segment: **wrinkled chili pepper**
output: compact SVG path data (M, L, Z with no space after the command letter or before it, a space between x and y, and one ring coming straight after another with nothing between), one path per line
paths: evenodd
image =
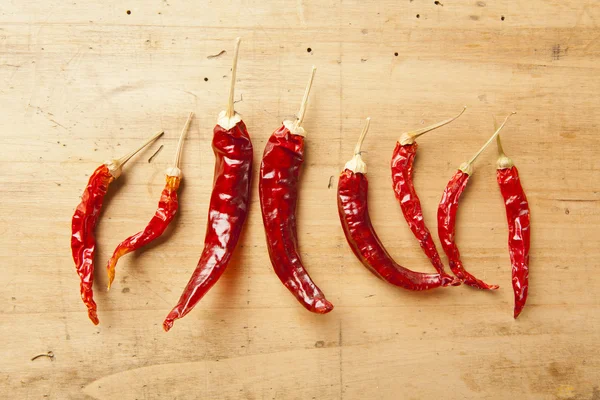
M526 196L521 184L518 171L511 159L505 155L500 140L500 136L496 136L499 155L497 163L497 180L504 200L509 231L508 239L509 251L512 267L512 283L515 301L514 308L514 318L518 318L524 307L528 296L530 235L530 211Z
M351 249L364 266L381 279L389 283L409 290L420 291L460 283L457 279L449 275L433 274L416 272L403 267L396 263L386 250L377 235L372 225L368 210L368 182L366 174L366 166L361 156L361 147L369 128L370 120L368 117L354 152L354 156L345 166L340 176L338 184L338 211L344 233Z
M269 256L274 269L280 280L306 309L312 312L323 314L331 311L333 307L311 278L303 265L298 249L296 211L300 170L304 160L304 140L305 132L301 125L305 115L307 102L316 69L313 67L310 79L305 91L297 121L286 120L270 137L265 148L260 169L259 194Z
M88 310L88 316L95 325L99 323L96 304L93 299L94 260L96 247L95 229L107 190L110 184L121 175L123 165L138 152L164 133L160 132L151 137L139 148L119 159L109 161L97 168L91 176L83 193L81 202L77 207L73 216L72 221L71 249L77 272L80 278L80 290L82 299Z
M502 124L478 152L467 162L462 164L447 185L443 193L441 200L439 204L437 217L438 221L438 234L444 250L449 260L449 265L453 273L466 284L473 287L481 289L492 290L498 289L498 285L489 285L475 277L464 269L458 248L455 242L455 231L456 215L458 208L459 199L467 184L470 176L473 172L472 164L477 158L494 139L498 135L510 116L509 114Z
M245 125L240 116L234 109L234 89L240 40L238 37L235 47L228 108L220 113L214 131L212 145L215 156L214 182L209 207L208 220L203 252L198 263L177 304L163 322L164 331L169 331L175 320L181 318L190 312L193 308L219 279L227 267L238 241L248 210L253 151L252 144Z
M391 166L394 193L399 203L405 219L414 235L417 239L422 249L427 256L438 273L445 277L451 277L445 271L434 241L430 232L425 223L421 204L413 183L413 165L418 145L414 140L425 133L443 126L453 121L462 115L466 109L466 105L457 116L424 128L418 130L402 133L397 143L392 157Z
M137 233L122 241L116 248L107 264L108 282L108 290L110 288L115 276L116 265L120 257L139 249L161 236L174 218L178 208L178 197L177 193L182 177L181 171L179 167L184 140L193 116L191 112L180 135L175 157L174 166L167 169L166 174L166 185L162 192L156 212L144 230Z

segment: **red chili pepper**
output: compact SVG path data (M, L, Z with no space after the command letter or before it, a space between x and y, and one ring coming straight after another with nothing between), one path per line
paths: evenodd
M528 293L530 236L530 212L528 202L521 184L518 171L511 159L504 154L499 136L497 136L497 142L499 153L497 164L497 180L504 200L509 230L508 240L512 269L512 282L515 300L514 311L514 319L518 317L525 305Z
M253 151L252 144L245 125L238 113L234 111L234 89L240 40L238 37L235 47L229 99L228 108L219 114L218 122L214 129L212 146L216 157L214 182L210 201L204 249L197 266L176 305L163 322L164 331L171 329L175 320L181 318L191 311L194 307L218 280L226 269L239 238L248 210Z
M133 235L122 241L114 251L112 256L107 265L107 271L109 280L108 285L109 290L115 276L116 265L120 257L131 252L139 249L161 236L173 219L178 209L178 197L177 193L182 177L181 171L179 168L184 139L192 119L194 113L190 113L180 136L175 159L174 166L167 169L166 174L166 185L162 192L157 211L144 230Z
M453 273L466 284L473 287L481 289L493 290L498 289L498 285L489 285L475 277L464 269L460 258L460 254L457 246L455 242L455 225L459 199L467 184L470 176L473 172L472 164L476 159L494 139L498 135L510 116L510 114L502 124L480 150L467 162L462 164L449 182L443 193L438 209L438 234L444 250L449 260L449 264Z
M414 131L403 133L397 143L392 158L391 164L393 187L396 197L401 207L404 216L412 232L419 242L422 249L427 256L438 273L445 277L452 277L444 271L444 267L431 234L424 221L423 213L420 201L413 184L413 165L418 145L414 140L425 133L443 126L453 121L462 115L466 109L466 105L457 116L424 128ZM457 285L461 283L457 281Z
M369 127L370 120L368 117L354 152L354 156L345 166L338 183L338 210L343 230L351 249L364 266L381 279L389 283L409 290L418 291L456 284L457 280L451 276L443 276L438 273L430 274L412 271L397 264L388 253L375 232L370 219L367 202L368 182L366 175L366 166L361 156L361 147Z
M333 309L333 305L327 300L322 292L312 280L303 265L298 249L296 220L297 188L300 170L304 160L304 140L305 132L301 125L304 119L308 97L316 69L313 67L310 79L306 88L297 121L284 120L282 126L272 134L266 145L260 169L259 194L268 250L273 267L280 280L304 307L309 311L322 314L329 312Z
M160 132L148 139L140 148L117 160L111 160L97 168L89 179L87 186L83 193L81 202L77 207L72 219L71 249L77 272L80 278L80 290L82 299L88 310L88 316L96 326L99 322L96 309L96 304L93 299L94 260L96 247L95 229L107 190L111 182L118 178L121 174L123 165L138 152L164 133Z

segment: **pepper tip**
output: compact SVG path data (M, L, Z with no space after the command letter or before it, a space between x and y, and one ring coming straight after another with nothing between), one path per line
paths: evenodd
M519 316L521 313L523 309L523 307L515 307L514 312L514 319L516 320Z
M442 287L453 286L459 286L462 284L462 280L458 278L448 274L445 274L441 276Z
M174 321L171 319L165 319L165 321L163 323L163 329L166 333L167 332L172 328Z
M323 298L316 301L315 306L314 304L313 310L314 312L320 314L324 314L328 313L333 310L334 307L332 303L327 300Z
M95 310L88 310L88 316L90 320L91 320L94 325L98 325L99 324L99 320L97 316L97 314Z

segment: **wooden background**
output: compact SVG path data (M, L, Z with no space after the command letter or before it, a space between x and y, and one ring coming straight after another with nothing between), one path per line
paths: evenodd
M429 0L245 1L115 0L30 1L4 0L0 3L0 185L1 272L0 277L0 398L19 399L600 399L600 284L598 239L600 224L600 138L599 125L600 3L592 0L444 0L438 5ZM375 226L387 248L400 263L419 271L433 271L406 225L391 189L389 160L399 133L455 115L465 104L470 108L456 123L421 138L415 179L430 229L436 231L435 213L443 188L457 166L472 155L493 131L493 119L518 111L504 130L505 149L518 165L530 201L533 221L530 298L524 313L514 322L506 221L495 177L495 148L482 155L462 203L457 236L466 267L485 280L502 285L496 294L462 287L415 294L386 285L361 266L347 246L338 221L335 189L340 169L350 157L364 117L372 116L371 132L365 144L370 184L370 208ZM165 334L160 326L193 271L202 248L214 160L209 144L217 115L226 102L234 37L242 36L236 99L253 140L257 166L267 139L283 118L296 113L312 64L318 67L305 125L308 135L299 206L299 241L307 269L337 308L326 316L308 314L279 282L268 260L256 190L258 172L255 167L251 210L241 242L225 275L194 311ZM104 160L121 155L161 128L166 136L133 160L111 190L98 231L96 296L101 324L96 328L87 319L69 249L70 219L90 173ZM177 137L189 110L197 113L184 149L181 211L170 233L146 250L121 259L113 291L106 293L105 263L118 241L141 229L153 214L164 182L164 171L173 158ZM55 359L30 357L53 350ZM161 144L164 148L149 164L148 159Z

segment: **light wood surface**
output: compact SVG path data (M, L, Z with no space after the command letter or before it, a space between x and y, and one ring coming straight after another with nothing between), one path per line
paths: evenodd
M600 399L600 285L598 233L600 226L600 135L599 128L600 2L572 0L434 1L276 1L80 0L67 2L3 0L0 5L0 188L1 271L0 276L0 398L22 399ZM335 187L340 169L351 156L364 117L373 117L364 156L369 168L371 217L383 242L400 263L415 270L434 271L406 225L391 189L390 156L400 132L454 116L464 104L470 107L457 122L421 137L415 179L429 227L435 233L437 201L456 167L471 156L493 131L493 119L518 110L503 132L505 149L519 167L532 211L531 289L528 304L518 321L512 319L513 300L504 209L495 179L495 148L480 156L460 209L457 238L467 268L486 281L502 285L496 294L461 287L416 294L385 285L359 264L344 240L337 215ZM209 143L218 112L226 107L232 49L236 36L242 36L235 106L248 126L256 150L251 209L240 245L227 272L202 302L167 334L160 323L178 299L202 249L214 159ZM336 308L328 316L312 315L303 309L276 278L267 255L257 193L258 164L267 138L285 116L296 114L311 65L318 67L306 119L307 145L299 204L299 240L306 267ZM146 136L164 128L164 138L135 158L111 190L99 227L95 294L101 324L95 328L86 317L69 248L70 220L90 173L104 160L124 154ZM154 246L121 259L112 291L106 292L105 262L118 242L141 229L154 212L181 129L190 110L196 114L183 151L181 209L172 230ZM55 359L30 357L53 350ZM163 149L149 164L148 159L163 144Z

